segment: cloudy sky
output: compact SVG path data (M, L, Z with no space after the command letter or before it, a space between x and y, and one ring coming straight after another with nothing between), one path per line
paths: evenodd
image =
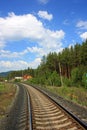
M0 72L5 72L11 70L18 70L25 69L29 67L36 68L40 63L42 55L46 55L50 52L58 52L62 51L63 48L68 47L77 43L82 43L87 37L87 0L1 0L0 3Z

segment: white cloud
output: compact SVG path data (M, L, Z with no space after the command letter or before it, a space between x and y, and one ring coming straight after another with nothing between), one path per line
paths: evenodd
M37 57L39 58L37 58L33 61L29 63L29 67L36 68L37 68L41 61L41 58Z
M5 42L4 41L0 41L0 48L4 48L5 46Z
M87 32L85 32L81 34L80 37L84 40L86 40L87 38Z
M69 23L68 19L65 19L63 22L64 25L69 25Z
M39 2L43 4L47 4L49 0L38 0Z
M41 41L40 45L43 46L45 52L46 50L48 54L51 50L51 52L58 50L56 51L59 52L62 46L61 39L63 39L65 34L62 30L56 31L52 31L48 29L47 31L46 29L45 38ZM44 43L45 43L45 44L44 45Z
M35 42L38 44L39 48L53 49L57 49L56 48L60 50L59 46L61 46L61 41L64 37L65 34L63 30L58 30L54 31L49 29L47 29L43 26L42 22L38 20L35 16L31 14L21 15L18 16L13 13L9 13L8 17L4 18L0 18L0 41L2 41L3 42L2 46L3 45L9 40L21 40L25 38ZM3 38L3 41L2 40Z
M43 27L42 23L38 20L37 19L36 17L30 14L22 15L18 16L13 13L9 14L9 16L5 18L0 18L0 42L2 37L4 41L7 40L14 40L18 39L19 40L25 38L34 39L38 39L41 37L39 36L42 31L43 31Z
M40 57L45 54L47 54L51 51L52 52L54 51L59 52L62 48L62 39L64 38L65 34L65 32L64 31L60 29L61 30L55 30L55 31L45 28L42 22L35 17L34 15L30 14L20 15L16 15L13 13L9 13L7 17L4 18L0 17L0 50L0 57L3 58L11 58L16 57L20 58L21 56L25 55L30 52L36 54L36 56ZM26 48L26 49L21 52L12 52L3 48L6 46L8 46L9 42L7 41L11 41L11 43L16 40L20 40L24 39L27 39L32 42L31 43L33 42L37 44L37 46L30 47L30 46ZM16 63L14 62L15 63L8 61L10 62L3 61L1 66L1 64L0 64L0 68L2 68L4 66L5 68L5 63L11 68L10 66L11 64L12 68L15 68ZM28 63L30 64L24 62L26 66L30 65L34 66L34 64L32 63ZM38 64L36 59L34 62L36 64ZM23 67L17 67L20 69ZM2 69L4 70L6 68ZM1 63L1 61L0 62Z
M61 41L64 36L64 31L62 30L58 30L54 31L47 29L43 26L42 22L38 20L35 16L31 14L21 15L18 16L13 13L11 13L7 16L9 17L4 18L0 18L0 40L1 42L3 38L3 43L4 43L9 40L21 40L25 38L38 43L38 45L41 45L42 42L43 45L41 46L45 46L49 41L50 45L54 43L55 43L60 40Z
M79 27L77 28L81 30L78 32L79 36L82 40L86 40L87 38L87 31L83 32L82 31L81 29L85 30L83 29L87 30L87 21L80 20L80 22L79 20L76 26L77 27Z
M24 69L28 67L28 63L24 61L12 61L14 62L8 61L0 61L0 67L3 69L0 71L4 72L3 71L15 70L19 70Z
M40 64L41 60L40 58L36 58L34 61L30 62L22 61L23 60L13 61L2 61L4 60L0 61L0 68L2 68L0 71L1 72L3 72L13 70L20 70L25 69L29 67L31 67L35 68Z
M80 20L77 24L76 27L80 28L81 29L87 29L87 21Z
M28 50L26 48L24 51L20 52L13 52L6 50L0 50L0 58L5 58L3 57L8 58L19 58L24 55L28 53Z
M45 54L45 50L42 48L35 46L33 47L29 47L27 48L28 52L35 53L38 55L36 56L43 56Z
M76 41L74 40L73 39L71 44L69 44L68 48L74 47L76 45Z
M48 14L48 12L46 11L39 11L38 14L38 16L44 19L46 19L50 21L51 19L52 21L53 15L52 14Z

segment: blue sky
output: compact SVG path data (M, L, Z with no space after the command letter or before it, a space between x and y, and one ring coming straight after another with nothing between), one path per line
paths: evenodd
M12 70L18 70L25 69L29 67L35 68L39 65L41 61L41 56L46 55L50 52L58 52L62 51L63 48L68 47L77 43L81 43L86 40L87 36L87 0L4 0L0 2L0 72L4 72Z

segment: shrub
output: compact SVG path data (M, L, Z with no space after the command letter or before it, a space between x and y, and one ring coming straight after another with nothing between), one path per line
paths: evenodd
M56 73L58 72L54 71L49 77L47 81L48 85L55 86L61 86L61 84L59 74Z
M85 88L87 88L87 73L84 73L82 77L82 83Z
M71 85L71 80L67 78L63 78L63 82L64 86L70 87L72 84Z
M72 85L77 86L81 85L82 77L82 76L81 72L79 68L74 68L71 73L71 75Z

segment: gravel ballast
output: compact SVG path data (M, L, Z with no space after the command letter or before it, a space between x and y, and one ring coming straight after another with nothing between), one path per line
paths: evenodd
M39 87L39 89L40 89L45 92L46 94L52 97L57 102L62 106L68 110L69 111L76 116L81 120L87 125L87 107L83 107L80 105L68 100L67 100L63 98L62 97L57 95L57 94L55 94L44 88L41 87ZM38 88L38 87L37 87Z

